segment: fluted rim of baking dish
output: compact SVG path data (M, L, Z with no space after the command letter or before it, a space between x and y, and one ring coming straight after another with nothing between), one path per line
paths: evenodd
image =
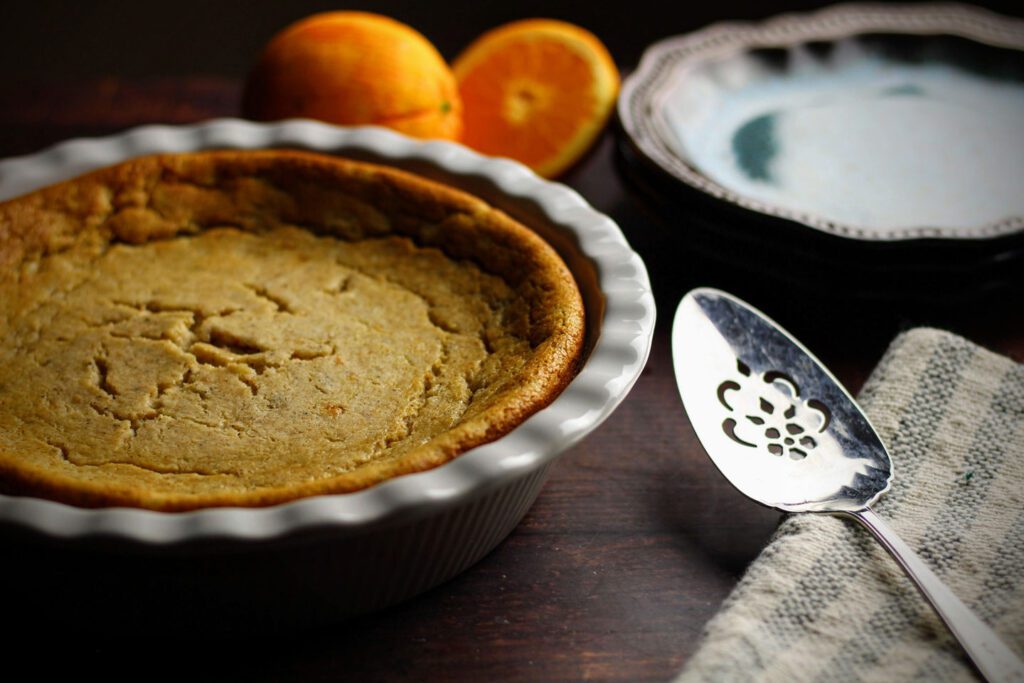
M95 537L145 546L167 546L202 540L266 541L308 530L357 531L451 506L544 466L599 426L625 398L646 364L654 332L655 304L646 268L614 221L592 208L577 192L561 184L544 180L516 161L483 156L460 145L441 141L420 141L377 127L342 128L306 119L264 124L234 119L221 119L185 126L149 125L108 137L70 140L35 154L0 161L0 201L98 168L146 154L221 149L300 148L321 152L370 157L386 164L425 166L453 179L489 183L510 200L529 202L593 265L602 300L600 331L579 374L553 402L500 439L471 450L435 469L399 477L358 492L311 497L265 508L210 508L184 512L160 512L131 508L81 508L33 497L0 495L0 523L59 540Z

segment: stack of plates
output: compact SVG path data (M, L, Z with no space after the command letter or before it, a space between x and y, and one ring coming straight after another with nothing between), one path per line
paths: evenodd
M1024 22L972 8L948 5L885 6L845 5L808 15L785 15L760 24L722 24L657 43L647 50L637 71L625 82L619 104L621 156L630 180L673 219L672 233L725 266L796 287L825 288L866 299L948 303L972 301L1018 287L1024 279Z

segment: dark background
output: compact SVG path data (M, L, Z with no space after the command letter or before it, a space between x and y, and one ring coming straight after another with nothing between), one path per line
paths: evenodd
M661 0L622 0L616 3L575 0L520 0L513 2L487 2L483 0L397 0L356 3L337 3L308 0L231 0L159 2L120 0L100 2L62 2L55 0L7 1L0 10L0 64L4 64L4 79L58 80L107 75L130 76L197 75L244 76L264 42L287 24L314 12L342 9L354 9L383 13L413 26L431 40L449 61L485 30L511 20L530 17L548 17L572 21L594 32L607 46L620 67L634 67L644 47L657 39L693 30L719 20L752 20L791 10L809 10L830 3L770 0L763 2L728 0L685 2ZM1024 3L1001 1L975 3L1008 14L1024 14Z

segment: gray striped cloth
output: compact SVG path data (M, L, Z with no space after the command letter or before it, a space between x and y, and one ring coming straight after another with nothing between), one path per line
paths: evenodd
M1024 653L1024 367L944 331L916 329L897 337L858 398L890 450L894 466L894 485L874 507L932 568L1017 654ZM703 642L677 680L682 681L968 681L978 679L964 654L900 569L868 532L851 520L822 514L801 514L788 516L705 630Z

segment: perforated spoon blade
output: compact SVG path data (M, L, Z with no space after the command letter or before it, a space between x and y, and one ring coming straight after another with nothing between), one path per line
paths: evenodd
M701 444L720 471L743 493L763 504L790 512L831 512L849 514L868 528L905 570L963 646L980 672L990 681L1024 681L1024 665L996 634L965 606L869 506L889 488L893 476L890 457L881 439L849 393L802 344L761 312L730 294L707 287L688 292L678 307L672 329L672 351L677 384L685 409Z

